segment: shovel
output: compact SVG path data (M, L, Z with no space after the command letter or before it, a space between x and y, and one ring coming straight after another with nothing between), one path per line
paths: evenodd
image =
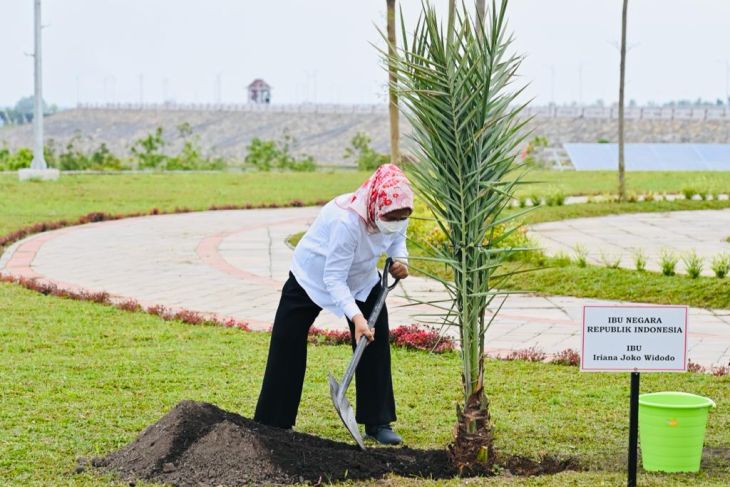
M358 427L353 409L345 395L352 379L358 364L369 341L362 335L357 344L352 358L345 371L344 375L340 384L339 384L331 373L328 374L328 378L331 396L334 406L339 416L347 429L362 450L366 449ZM383 307L387 295L397 284L400 280L396 279L392 285L388 286L388 277L392 259L387 257L381 279L382 290L370 315L368 321L368 326L372 331Z

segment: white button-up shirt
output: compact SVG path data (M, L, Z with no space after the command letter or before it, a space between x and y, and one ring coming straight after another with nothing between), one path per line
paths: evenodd
M290 270L309 297L314 303L340 317L344 314L349 319L361 312L354 301L365 301L371 290L379 281L377 266L378 259L384 251L390 257L407 263L407 253L405 231L401 234L369 233L365 223L359 215L352 210L340 208L333 199L324 206L311 226L296 246Z

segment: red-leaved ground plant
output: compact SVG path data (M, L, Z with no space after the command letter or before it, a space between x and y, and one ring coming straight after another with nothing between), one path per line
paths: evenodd
M416 325L406 325L397 327L390 331L390 342L395 345L410 349L423 350L438 353L442 353L455 350L454 342L450 337L442 336L435 330L420 327Z
M311 327L308 337L309 343L320 345L333 345L350 344L350 332L346 330L330 330Z
M547 356L548 355L534 346L525 349L515 350L506 355L501 359L510 361L513 360L519 360L533 362L542 362L546 360Z
M579 352L573 349L569 348L555 354L550 361L550 363L561 365L576 366L580 364L581 357Z
M132 299L127 299L114 305L119 309L125 311L133 312L142 311L142 307L136 300Z
M414 325L405 325L397 327L390 331L390 343L395 346L412 349L428 351L436 353L442 353L454 350L454 343L452 339L448 337L442 337L436 331ZM350 332L346 330L330 330L313 327L310 331L308 339L309 343L327 345L351 344Z
M695 363L690 359L687 364L687 370L690 372L702 373L706 372L706 369L702 365Z
M713 367L711 370L712 375L718 377L722 376L726 376L730 374L730 367L726 366L722 366L718 367Z

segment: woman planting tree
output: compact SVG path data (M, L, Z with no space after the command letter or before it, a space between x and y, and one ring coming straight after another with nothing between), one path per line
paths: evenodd
M385 251L389 257L400 259L389 268L393 277L400 279L407 277L405 234L408 217L413 209L413 194L409 181L398 167L388 164L382 166L355 192L340 196L327 203L295 249L288 281L284 285L273 325L267 365L254 419L261 423L288 429L294 425L301 396L306 365L307 337L309 329L322 309L347 318L354 346L362 335L370 341L356 371L356 420L365 426L366 435L381 443L398 445L402 438L389 426L396 418L390 366L389 331L387 310L384 306L372 332L368 327L367 319L381 290L380 280L376 267L378 258Z

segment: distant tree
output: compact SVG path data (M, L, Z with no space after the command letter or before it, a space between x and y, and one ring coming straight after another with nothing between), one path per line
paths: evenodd
M387 8L387 27L388 49L389 59L388 63L389 79L389 104L390 138L391 163L398 165L400 161L399 140L400 136L399 125L399 119L398 100L395 86L397 79L396 69L393 63L390 59L395 55L396 49L395 0L386 0Z
M153 169L157 168L164 169L167 158L163 151L165 145L165 141L163 137L163 128L158 126L154 133L150 133L146 136L136 141L130 149L131 155L137 160L139 169Z
M371 139L365 132L358 132L351 141L351 146L346 148L344 154L344 158L354 158L356 162L358 169L364 171L371 171L375 169L379 166L388 162L388 155L380 153L370 146Z
M623 0L621 41L620 52L620 75L619 98L618 141L618 162L619 182L618 195L619 201L625 201L626 197L625 180L624 140L624 132L625 134L624 121L625 72L626 64L626 37L627 15L628 0Z
M16 102L14 109L16 112L22 115L26 115L32 117L34 109L34 96L28 96L20 99ZM49 113L49 107L46 101L44 99L43 104L43 113Z

